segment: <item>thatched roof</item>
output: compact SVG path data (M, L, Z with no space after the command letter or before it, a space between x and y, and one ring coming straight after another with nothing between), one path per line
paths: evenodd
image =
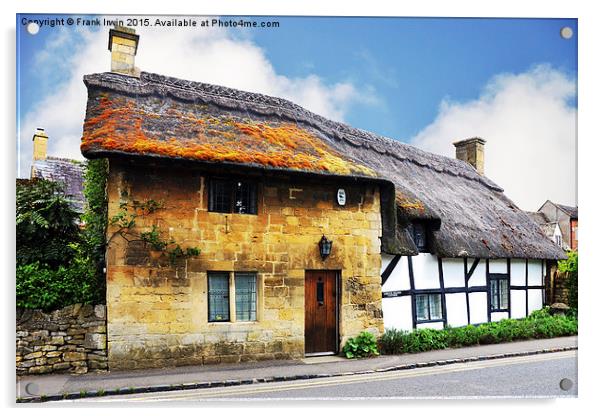
M88 89L88 102L81 149L86 158L131 155L208 163L230 163L250 167L388 181L394 185L399 224L388 222L396 230L382 230L396 234L407 255L417 252L406 227L412 220L427 220L440 227L432 233L434 253L444 257L519 258L557 259L565 254L544 236L538 225L504 196L502 188L478 173L465 162L429 153L403 143L324 118L283 99L212 85L183 80L142 72L139 78L112 73L93 74L83 77Z

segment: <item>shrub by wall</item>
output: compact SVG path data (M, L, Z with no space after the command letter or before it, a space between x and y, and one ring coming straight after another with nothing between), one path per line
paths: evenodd
M534 312L528 317L524 319L506 319L501 321L482 324L478 326L469 325L465 327L447 328L442 330L428 329L419 329L411 332L394 329L387 329L379 339L379 348L382 354L394 354L411 353L448 348L499 343L520 340L557 337L562 336L576 335L578 331L578 323L576 317L559 315L551 316L547 308Z

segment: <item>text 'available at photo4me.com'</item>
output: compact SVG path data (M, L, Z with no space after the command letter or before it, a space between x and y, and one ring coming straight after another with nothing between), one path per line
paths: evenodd
M32 23L40 27L58 27L65 26L98 27L126 26L129 27L164 27L209 28L280 28L280 21L275 19L267 20L251 18L234 18L214 17L210 18L198 17L154 17L150 16L110 18L112 17L75 17L55 17L39 18L31 19L24 16L21 20L21 25L26 26Z

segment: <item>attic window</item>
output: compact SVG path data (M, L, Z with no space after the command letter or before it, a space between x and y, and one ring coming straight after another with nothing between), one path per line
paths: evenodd
M426 225L421 222L417 222L412 224L413 238L415 244L419 251L420 252L428 252L427 229Z
M249 214L257 214L257 188L256 184L248 181L236 180L211 179L209 187L209 212Z

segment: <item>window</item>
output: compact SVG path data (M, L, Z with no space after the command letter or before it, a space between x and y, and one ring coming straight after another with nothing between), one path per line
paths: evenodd
M256 321L256 316L257 293L256 286L256 273L235 273L235 293L236 321Z
M229 301L229 273L219 272L208 272L208 294L209 322L224 322L230 320Z
M508 279L507 275L495 276L490 276L489 286L491 303L490 305L490 309L492 312L501 311L508 311L508 302L509 294Z
M426 227L424 223L417 223L412 224L413 239L416 246L420 252L428 252L428 247L427 238Z
M252 214L257 214L257 199L256 184L246 181L236 181L216 179L211 179L209 186L209 211L214 212L229 213Z
M233 281L231 281L231 272L208 272L208 322L228 322L232 320L230 312L230 298L234 297L234 313L235 321L257 321L257 280L256 273L248 272L235 272Z
M562 246L562 239L560 235L555 235L555 241L557 245Z
M427 321L442 320L441 294L417 294L415 298L416 306L416 318L418 322L423 321Z

